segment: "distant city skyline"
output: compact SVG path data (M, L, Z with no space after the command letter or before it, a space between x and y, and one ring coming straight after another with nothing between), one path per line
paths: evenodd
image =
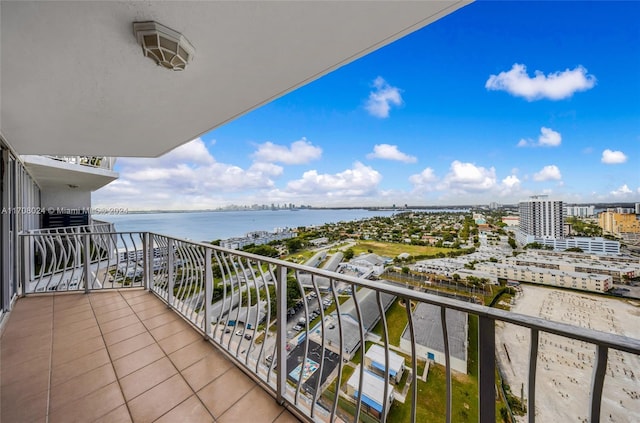
M93 194L93 205L145 210L215 209L235 205L295 203L320 207L366 207L398 205L435 206L485 204L516 204L532 195L546 194L569 204L640 202L640 31L637 24L640 13L639 2L477 2L472 4L400 40L202 136L158 158L120 158L115 166L121 178Z

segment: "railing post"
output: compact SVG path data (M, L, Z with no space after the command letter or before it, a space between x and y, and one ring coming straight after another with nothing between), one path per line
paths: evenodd
M480 419L480 423L493 423L496 421L495 414L496 390L495 385L495 320L491 318L483 316L479 316L479 344L478 348L479 358L479 397Z
M596 359L592 376L590 406L590 422L599 423L600 421L601 407L603 387L606 374L608 355L608 347L601 345L596 345Z
M150 261L151 254L153 254L152 238L148 232L143 232L143 277L144 289L148 290L150 291L152 286L151 279L152 279Z
M212 253L211 248L206 248L205 255L205 293L204 297L205 313L204 326L205 333L208 339L212 339L212 299L213 287L212 262Z
M81 235L77 234L78 237L82 236L83 244L83 253L84 257L83 266L83 272L85 284L85 293L89 293L91 289L90 284L91 283L90 276L90 233L86 233Z
M22 274L20 277L22 287L21 288L21 293L22 297L28 293L29 284L32 279L32 268L31 264L35 261L35 253L32 247L33 237L29 235L24 235L20 237L22 241Z
M277 373L277 386L276 399L279 404L284 404L285 391L287 387L286 355L287 329L287 269L280 265L276 268L276 280L277 328L276 341L277 345L276 352L278 370Z
M173 298L174 294L173 291L175 284L174 278L175 274L174 269L174 258L173 251L174 243L173 239L168 238L167 243L167 267L168 265L167 273L167 300L169 308L171 308L173 304Z

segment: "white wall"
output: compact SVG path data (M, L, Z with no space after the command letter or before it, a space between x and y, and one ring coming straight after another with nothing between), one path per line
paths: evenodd
M432 353L434 356L434 362L443 366L446 366L446 358L444 353L433 349L428 348L416 342L416 355L418 359L423 359L428 360L428 353ZM466 361L450 356L451 370L465 374L467 373L467 365ZM409 354L411 354L411 343L408 339L400 338L400 349Z
M89 212L91 205L91 191L78 191L77 189L65 188L61 188L59 189L43 189L41 193L41 205L45 210L51 208L57 209L61 208L55 212L66 213L63 209L80 209ZM78 211L70 211L74 213Z

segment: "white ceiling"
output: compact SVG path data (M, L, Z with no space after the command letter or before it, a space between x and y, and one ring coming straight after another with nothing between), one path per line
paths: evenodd
M407 34L416 30L469 3L465 1L253 1L119 1L1 1L0 134L21 154L136 156L157 156ZM132 22L154 20L184 34L196 49L195 59L184 72L174 72L158 67L142 54L132 30Z

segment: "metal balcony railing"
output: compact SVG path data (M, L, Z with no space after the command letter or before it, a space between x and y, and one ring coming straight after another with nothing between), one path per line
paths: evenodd
M52 159L66 162L90 167L99 168L110 170L113 170L116 161L116 157L100 156L45 156Z
M444 417L448 423L454 420L452 381L453 363L449 317L459 311L477 320L478 418L480 422L496 422L496 321L528 328L530 335L527 396L528 422L536 421L537 366L540 359L538 350L542 333L590 344L595 350L588 400L588 418L590 422L599 422L610 349L628 355L637 362L640 351L639 340L432 295L380 282L351 277L279 260L151 233L77 231L72 233L31 233L21 235L23 259L22 284L25 294L56 291L83 291L142 287L156 294L231 358L245 372L261 382L274 397L310 420L322 422L387 420L393 399L391 356L399 349L391 344L387 308L394 300L402 304L407 321L405 334L410 346L405 355L408 390L405 401L410 405L410 421L417 421L418 404L425 401L417 383L419 367L424 365L416 337L421 325L436 324L443 343L446 403ZM384 360L377 364L379 404L366 392L368 373L364 348L376 323L382 329L377 344L384 348ZM417 321L416 305L427 304L439 309L433 322ZM348 395L341 389L353 367L352 360L360 363L350 382L356 391Z

